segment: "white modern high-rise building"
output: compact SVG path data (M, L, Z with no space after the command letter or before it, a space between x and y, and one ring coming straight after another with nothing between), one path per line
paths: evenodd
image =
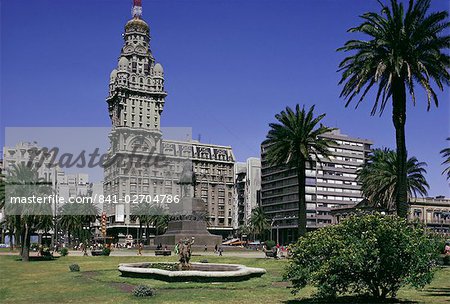
M57 178L57 183L56 187L58 195L68 201L70 197L80 197L87 196L90 189L89 178L88 174L81 173L73 174L66 174L63 172L59 172Z
M366 139L356 138L343 134L338 129L320 136L336 141L329 149L330 153L329 159L321 157L311 168L308 163L306 171L306 198L307 226L308 230L319 228L332 223L331 208L343 206L352 206L363 199L357 179L356 170L364 164L371 149L372 142ZM281 243L286 244L295 241L298 237L297 233L298 205L298 185L296 169L283 166L273 166L268 163L266 158L267 146L261 145L262 167L262 178L261 205L265 213L272 221L273 237Z
M59 167L54 165L55 163L54 156L55 150L51 150L45 151L39 146L37 142L20 142L12 147L5 146L3 150L3 174L7 175L11 174L14 166L23 165L36 169L39 177L49 183L54 187L56 185L58 172L62 172Z

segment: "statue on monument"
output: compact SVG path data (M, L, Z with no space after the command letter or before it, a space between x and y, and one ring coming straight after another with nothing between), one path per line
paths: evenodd
M178 183L181 187L181 197L189 197L189 193L192 186L193 189L194 194L195 193L195 189L196 179L195 175L193 171L193 166L191 161L188 161L183 164L183 168Z

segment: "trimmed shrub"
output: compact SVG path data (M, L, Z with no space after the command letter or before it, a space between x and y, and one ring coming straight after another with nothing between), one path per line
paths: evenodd
M267 241L265 243L267 250L271 250L276 244L275 241L271 240Z
M60 251L60 255L63 256L67 256L69 254L69 250L68 249L64 247L65 248L61 248Z
M138 285L133 291L133 295L137 297L147 297L154 296L155 294L154 290L151 288L145 285Z
M318 287L318 297L334 297L339 294L351 294L368 295L378 298L395 297L398 291L402 286L409 285L416 287L422 287L431 282L438 259L438 238L421 224L408 222L396 216L384 216L379 215L352 216L337 225L328 226L310 233L300 239L291 247L293 256L285 274L284 278L293 282L294 294L308 284Z
M107 256L109 256L111 252L112 251L108 248L103 248L102 253L102 255Z
M71 264L69 267L70 271L73 272L79 272L80 270L80 268L78 264Z

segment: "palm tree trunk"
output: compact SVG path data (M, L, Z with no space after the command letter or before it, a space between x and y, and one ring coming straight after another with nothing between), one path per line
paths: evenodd
M1 242L3 243L7 243L5 242L6 230L6 225L4 226L2 225L1 229L0 227L1 231Z
M305 173L306 168L304 159L300 159L298 165L297 169L298 189L298 202L299 206L298 211L298 233L300 237L306 235L306 227L307 223L306 216L306 198L305 193L306 175L306 171Z
M14 228L15 231L14 240L15 247L18 248L18 246L21 246L21 216L19 215L15 215Z
M29 261L29 257L30 241L30 234L29 227L28 223L25 223L24 236L22 244L22 261L27 262Z
M20 251L20 255L23 256L24 249L25 245L26 229L27 224L25 221L25 229L21 229L20 234L20 246L21 244Z
M393 88L393 94L392 98L393 102L393 122L395 127L396 133L397 159L397 187L395 195L395 199L397 212L397 215L401 217L406 218L408 214L407 180L407 154L405 136L406 110L406 96L405 85L401 78L394 77L392 84Z
M142 222L140 218L139 221L139 238L138 236L139 240L139 243L143 242L142 241Z
M13 251L14 247L13 241L14 231L14 225L10 225L9 230L9 239L10 251ZM17 241L18 240L14 241L17 242Z

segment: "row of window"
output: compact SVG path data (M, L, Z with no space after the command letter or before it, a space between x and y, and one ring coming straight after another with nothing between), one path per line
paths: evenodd
M335 200L342 201L357 202L361 200L361 198L350 197L346 197L330 195L322 195L318 194L317 197L318 200L321 199Z

